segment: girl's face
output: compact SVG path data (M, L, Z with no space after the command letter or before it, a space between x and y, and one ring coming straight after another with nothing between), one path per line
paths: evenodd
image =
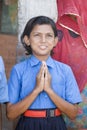
M32 52L38 59L42 60L46 60L50 54L52 49L53 49L54 46L56 46L58 38L57 40L57 36L55 39L54 33L51 26L49 25L43 24L45 25L36 25L33 29L31 33L29 39L28 37L28 42L25 44L29 43L27 44L30 45L32 49Z

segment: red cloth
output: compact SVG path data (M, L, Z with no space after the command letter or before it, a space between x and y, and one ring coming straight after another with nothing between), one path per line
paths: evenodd
M59 42L56 47L55 49L54 47L54 53L53 58L59 61L61 61L70 65L75 75L77 82L79 86L80 91L82 91L84 88L87 82L87 19L86 15L87 9L87 1L85 0L84 1L83 3L83 0L57 0L58 10L58 17L57 26L58 30ZM73 19L72 14L76 20Z
M68 1L64 0L57 0L58 12L58 24L59 24L63 27L67 28L78 34L80 34L81 38L82 38L83 42L87 49L87 14L86 16L87 10L87 0L66 0ZM77 21L76 23L74 20L69 16L72 15L76 17Z

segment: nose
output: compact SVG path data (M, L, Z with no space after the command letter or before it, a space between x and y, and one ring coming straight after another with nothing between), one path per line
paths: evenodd
M44 34L42 37L42 42L46 42L46 36Z

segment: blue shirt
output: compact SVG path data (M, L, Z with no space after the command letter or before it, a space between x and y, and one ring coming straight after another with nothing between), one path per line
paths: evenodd
M26 60L15 65L12 69L10 77L8 82L9 94L9 99L11 103L16 103L23 99L24 98L30 93L31 93L35 86L36 82L36 76L38 73L40 69L42 63L36 57L32 55L32 56L27 59ZM50 57L49 57L46 62L47 65L50 73L52 77L52 88L55 92L57 94L62 98L67 101L74 104L74 103L78 103L82 101L78 87L78 86L75 79L71 69L68 65L65 65L65 64L54 60ZM39 94L30 107L32 109L40 109L49 108L53 108L57 107L55 105L49 97L45 91L44 91Z
M0 103L4 103L9 101L8 94L8 90L7 81L5 73L5 69L2 57L0 55Z

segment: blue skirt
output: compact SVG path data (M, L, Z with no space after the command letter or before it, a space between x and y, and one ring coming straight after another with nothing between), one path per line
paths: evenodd
M54 117L40 118L34 118L22 116L20 117L19 121L15 130L67 130L66 125L64 121L64 120L61 115L60 116Z

